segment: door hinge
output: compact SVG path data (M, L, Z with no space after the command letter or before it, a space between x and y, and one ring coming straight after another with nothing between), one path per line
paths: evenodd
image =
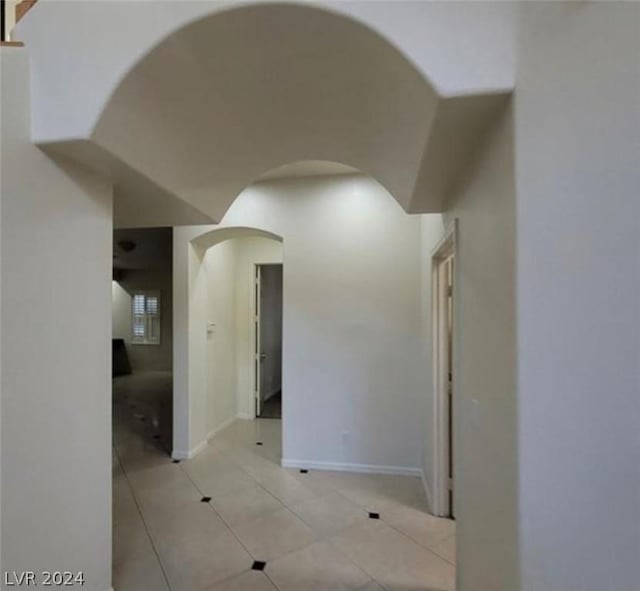
M448 297L452 297L453 293L453 286L449 285L447 288L447 295Z
M448 490L453 491L453 478L448 478L447 484L448 488Z

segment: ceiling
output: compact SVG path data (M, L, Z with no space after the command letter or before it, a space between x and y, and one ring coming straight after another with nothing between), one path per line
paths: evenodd
M113 240L113 268L123 270L135 270L159 268L164 268L172 262L172 228L147 228L145 229L122 229L114 231ZM127 242L134 246L129 251Z
M509 10L460 9L456 3L397 2L390 19L389 3L329 2L308 3L235 3L217 2L165 3L149 17L148 3L84 3L80 14L72 7L74 25L61 48L51 32L51 22L63 22L64 3L41 2L21 24L20 33L27 41L39 84L34 85L33 126L35 139L42 149L74 159L114 181L114 219L118 227L200 224L221 220L237 196L260 175L290 161L329 161L346 163L378 180L408 213L441 212L473 159L474 153L506 102L514 84L508 30L512 15ZM337 173L335 165L288 169L267 173L267 179ZM128 25L115 49L106 22L120 23L124 17ZM185 20L183 4L199 11ZM78 79L88 80L80 88L72 82Z
M309 160L284 165L266 172L257 178L256 182L294 178L321 176L332 176L354 174L361 172L356 168L335 162L316 160Z

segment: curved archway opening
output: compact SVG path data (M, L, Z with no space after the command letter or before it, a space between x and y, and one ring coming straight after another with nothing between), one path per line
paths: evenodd
M192 230L176 228L174 235L178 255L176 271L190 286L183 302L191 309L198 304L195 285L207 281L201 271L214 252L220 261L231 243L247 238L280 244L284 249L282 260L285 266L283 325L283 464L297 467L301 458L314 458L322 448L324 456L341 457L346 465L361 463L400 466L419 463L420 449L414 445L422 429L417 412L407 412L412 403L391 406L386 391L414 391L417 368L423 365L419 356L420 305L417 298L419 269L415 265L421 239L421 216L409 216L378 181L351 166L330 161L292 162L257 176L257 180L240 193L219 225L200 227ZM189 332L188 359L203 359L205 316L188 314L184 325ZM334 428L313 433L319 447L311 451L305 426L310 415L318 413L319 424L354 423L342 444ZM373 424L384 430L385 415L405 425L406 441L374 435ZM253 418L252 396L256 390L240 387L237 417ZM182 448L176 440L177 457L188 457L210 432L205 426L199 426L200 437L189 437ZM187 423L187 412L181 415L191 429L206 412L205 407L190 404L191 422ZM343 408L350 398L358 399L360 418L355 420L352 408ZM252 303L244 290L235 303L245 308ZM370 359L381 359L380 367L370 367ZM197 373L203 381L207 368L201 366ZM275 262L259 257L254 257L254 262ZM199 349L193 348L192 339L200 342ZM191 379L187 391L198 384ZM383 367L394 367L392 372L381 371ZM253 274L245 269L245 278ZM176 392L186 390L176 385Z
M128 71L106 103L92 133L92 142L154 183L157 189L175 196L219 222L237 195L262 173L286 163L303 160L335 160L371 174L387 188L405 209L409 209L440 97L421 71L377 31L354 19L334 11L302 4L258 3L225 10L201 18L177 30L153 48ZM134 199L123 182L118 200Z
M255 320L260 310L255 278L257 270L263 265L283 267L283 238L273 232L248 226L228 226L224 227L201 227L191 231L192 236L174 235L175 252L183 255L175 258L175 280L186 297L177 301L174 309L176 325L184 337L176 350L174 413L174 459L191 458L203 449L209 439L239 418L252 419L261 412L259 405L265 396L277 393L260 390L260 375L270 373L272 386L281 391L282 342L281 289L279 332L277 320L268 327L280 341L267 343L274 353L268 361L259 366L260 326Z
M214 246L227 240L252 237L269 239L278 242L282 242L284 238L271 232L257 228L237 226L230 226L228 227L218 227L210 230L202 234L191 240L191 244L200 251L205 252Z

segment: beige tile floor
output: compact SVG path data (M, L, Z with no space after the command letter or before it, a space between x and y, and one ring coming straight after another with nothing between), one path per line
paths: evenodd
M429 516L420 480L411 477L312 471L306 474L280 467L281 421L274 419L238 420L211 441L195 459L174 464L166 452L171 432L164 429L167 419L167 388L170 403L170 375L155 375L119 378L114 382L113 553L113 585L115 591L441 591L454 590L455 550L455 522ZM252 570L253 561L267 562L263 571ZM369 512L379 513L379 520L369 518Z

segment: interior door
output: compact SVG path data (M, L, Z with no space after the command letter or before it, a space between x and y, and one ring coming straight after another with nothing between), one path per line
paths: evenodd
M256 412L257 416L261 416L263 403L280 392L282 387L282 292L283 272L281 264L258 265L257 290L257 346L256 357L257 379Z
M454 256L450 256L445 263L446 267L447 289L446 307L447 323L447 379L448 431L448 463L449 493L449 513L451 518L455 518L454 495L454 451L453 447L454 443L454 423L453 419L454 415L453 368L453 298Z

